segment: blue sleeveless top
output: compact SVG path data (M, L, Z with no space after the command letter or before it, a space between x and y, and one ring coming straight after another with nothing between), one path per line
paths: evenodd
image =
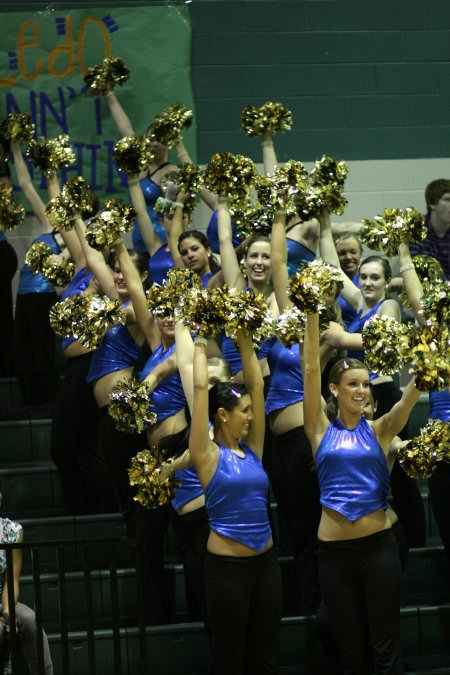
M269 483L268 478L261 461L246 445L240 444L241 449L246 453L243 458L224 446L219 444L219 458L216 470L205 491L205 500L211 529L218 534L260 551L267 545L271 535L267 504Z
M352 322L355 318L357 313L355 309L348 303L342 295L339 295L337 300L341 308L342 319L348 331L348 327ZM352 281L355 285L359 287L359 273L356 273L352 279Z
M233 376L242 370L242 362L239 350L235 345L231 337L225 336L223 337L221 349L222 356L230 365ZM263 341L256 351L257 359L261 360L267 357L275 342L276 338L270 337Z
M218 214L216 209L212 215L208 224L206 233L212 252L215 253L220 254L220 247L218 233ZM234 248L235 248L242 242L242 238L238 236L236 226L233 220L231 224L232 228L232 240Z
M379 509L387 510L387 499L390 483L390 475L386 459L372 428L363 416L354 429L347 429L336 417L332 420L316 452L315 461L319 482L322 505L340 513L350 521L354 521Z
M300 348L298 342L289 348L285 347L277 339L268 354L268 363L270 370L270 384L266 399L265 408L267 414L286 407L292 404L303 401L304 388L300 362Z
M137 361L139 353L139 347L135 341L126 325L115 326L108 330L100 345L94 352L91 360L86 382L89 384L110 373L121 370L130 366L134 366ZM131 302L129 301L122 305L122 310Z
M166 279L168 270L174 267L173 259L170 251L166 251L166 245L164 244L156 250L149 260L148 272L150 281L157 284L162 285Z
M64 300L78 293L84 292L93 276L93 272L88 273L85 267L83 267L75 274L63 292L60 299ZM71 336L62 339L62 348L65 349L71 344L76 341L75 337Z
M55 293L55 287L53 283L47 279L41 274L34 274L25 262L20 272L17 294L21 295L29 293ZM34 239L33 244L39 241L49 245L51 249L51 254L58 254L62 252L52 233L46 233L40 235Z
M441 391L430 391L429 395L430 403L430 412L429 417L432 419L438 419L446 422L450 422L450 392L447 388Z
M174 509L177 510L186 504L203 494L203 489L201 485L196 470L192 467L190 467L185 469L175 472L175 478L181 485L174 488L174 497L171 502Z
M289 278L295 275L301 265L313 261L316 257L315 253L301 243L287 237L286 239L287 251L287 267Z
M154 210L154 206L158 198L163 195L162 188L151 179L148 175L140 180L141 187L147 207L147 211L152 223L154 230L163 243L167 245L167 233L162 223L160 222L159 213ZM132 235L133 247L135 251L142 252L147 252L147 250L137 220L135 220Z
M178 372L173 375L161 381L155 390L150 394L150 401L152 405L152 411L156 413L158 422L170 417L178 412L185 407L186 401L180 377ZM162 343L151 355L145 364L140 375L140 381L143 381L155 367L171 356L175 350L175 343L164 352Z

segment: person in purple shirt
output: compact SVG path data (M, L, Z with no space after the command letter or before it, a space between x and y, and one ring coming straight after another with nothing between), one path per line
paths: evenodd
M419 255L426 255L431 256L437 259L443 268L446 279L450 280L450 179L446 179L440 178L429 183L425 190L425 197L427 209L427 213L425 219L425 223L427 227L427 234L424 240L418 244L410 244L410 250L412 257Z

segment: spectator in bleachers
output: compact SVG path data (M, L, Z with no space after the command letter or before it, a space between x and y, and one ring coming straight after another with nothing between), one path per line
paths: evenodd
M441 178L433 181L428 184L425 191L425 196L427 211L425 219L425 223L427 227L427 234L425 239L417 244L411 244L410 251L412 256L421 255L427 255L436 258L442 266L446 279L450 279L450 179L445 179Z

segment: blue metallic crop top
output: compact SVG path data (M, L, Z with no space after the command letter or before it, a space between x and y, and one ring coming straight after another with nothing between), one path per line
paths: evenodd
M271 529L268 516L268 507L267 503L269 482L261 461L248 447L243 444L239 445L245 453L245 457L240 457L233 451L219 444L219 458L216 470L205 491L205 497L210 526L214 532L259 551L263 550L271 536Z
M430 399L430 413L429 417L432 419L438 419L446 422L450 422L450 392L447 388L441 391L430 391L429 397Z
M299 242L288 237L286 238L287 254L287 268L289 277L294 276L298 270L299 267L309 262L313 261L316 257L315 253Z
M89 283L93 276L93 272L88 273L85 267L83 267L73 277L61 295L61 300L64 300L78 293L83 293L89 285ZM73 336L62 338L62 348L65 349L76 340Z
M225 336L222 341L221 352L223 357L230 365L233 376L242 370L242 362L239 350L235 345L231 337ZM256 354L259 361L267 357L275 341L275 337L270 337L263 341L257 349Z
M17 292L20 295L31 293L55 293L55 285L47 279L41 274L34 274L25 262L20 272L18 289ZM32 243L42 242L50 246L51 250L51 254L58 254L62 252L52 233L46 233L38 236Z
M118 371L135 365L137 361L139 353L139 347L135 341L126 325L118 325L108 330L100 345L94 352L91 360L86 382L89 384L110 373Z
M178 372L173 375L162 380L155 390L151 393L150 400L152 406L151 410L156 413L158 422L170 417L178 412L185 407L186 401L180 377ZM164 352L162 343L151 355L145 364L141 372L140 379L142 382L155 367L171 356L175 350L175 343Z
M160 222L159 213L153 209L157 199L163 194L162 188L148 176L140 179L140 184L146 204L148 214L152 222L153 227L157 235L165 245L167 242L167 233L162 223ZM137 221L136 219L132 233L133 249L139 252L147 252L147 250Z
M174 487L174 497L172 500L172 507L176 510L203 494L203 489L201 485L196 470L192 467L190 467L185 469L175 472L175 480L179 482L179 487Z
M164 244L156 250L149 260L148 273L150 281L157 284L162 285L167 278L167 273L169 269L173 268L174 265L171 253L166 250L166 245Z
M344 427L338 419L334 418L324 435L315 455L315 461L320 487L320 500L322 505L340 513L350 521L354 521L379 509L387 510L387 499L390 482L390 475L385 455L369 423L363 416L354 430Z
M270 413L290 405L303 401L304 393L304 388L300 362L300 348L298 342L289 348L285 347L277 339L273 345L267 356L270 373L270 383L265 406L266 414Z

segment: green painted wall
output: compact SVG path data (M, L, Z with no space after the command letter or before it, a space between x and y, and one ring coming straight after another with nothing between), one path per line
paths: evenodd
M192 73L199 131L198 160L203 164L218 150L240 152L260 160L259 141L245 136L240 127L240 113L246 104L259 105L269 100L281 101L292 110L294 119L293 131L276 139L279 159L299 158L310 161L326 153L349 160L371 160L448 157L450 144L450 0L194 0L189 4L193 34ZM108 2L52 3L55 8L117 5L133 7L145 2ZM0 3L0 9L42 10L47 3L17 1L13 3ZM158 3L167 5L167 11L175 11L176 3Z

